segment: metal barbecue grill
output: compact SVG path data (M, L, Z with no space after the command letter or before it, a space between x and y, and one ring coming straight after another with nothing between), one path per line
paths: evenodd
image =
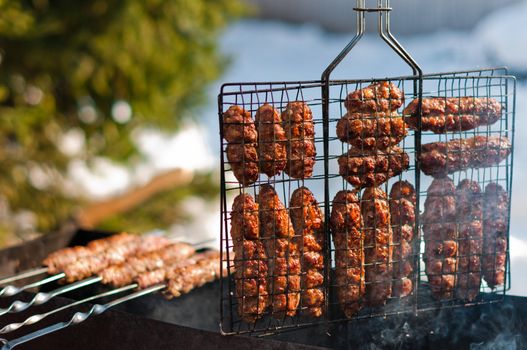
M218 99L221 146L221 236L224 262L227 266L227 274L221 281L221 330L224 335L245 334L269 335L311 326L327 327L331 324L360 319L405 315L420 315L424 312L500 302L504 300L506 291L510 289L510 268L508 255L510 204L513 164L515 97L515 78L508 75L506 67L441 73L423 74L419 66L390 33L390 0L377 0L377 7L367 9L365 0L357 0L357 34L323 73L321 80L309 81L228 83L222 86ZM417 124L398 145L408 158L408 168L378 185L387 195L395 182L408 181L416 190L414 238L410 243L414 252L404 260L411 263L413 272L407 276L414 284L410 295L403 297L390 296L383 307L364 307L352 317L346 317L340 309L336 291L341 286L336 281L336 249L330 226L331 211L334 206L332 199L339 190L353 190L353 186L343 178L347 174L339 173L338 158L350 150L350 145L341 141L336 134L337 123L346 112L344 107L348 94L382 82L387 82L400 89L404 97L404 105L395 108L400 113L411 100L416 99ZM425 201L433 196L426 193L433 178L422 173L422 145L482 136L486 141L483 146L474 150L474 154L494 151L489 140L493 138L510 140L510 154L503 161L477 168L466 167L448 174L456 187L464 180L469 180L478 185L483 193L488 184L497 184L504 189L509 199L506 209L504 237L506 241L504 282L492 288L482 279L476 297L467 300L459 297L458 279L472 279L472 274L455 272L452 291L435 291L444 295L440 300L432 298L429 278L425 262L434 260L426 255L425 244L436 244L423 236L423 214ZM284 207L292 209L289 204L292 193L300 187L307 187L317 200L324 217L324 303L322 317L311 317L303 315L307 307L300 301L295 316L272 317L271 312L260 310L264 315L254 322L242 320L236 309L244 302L236 288L250 282L254 277L235 276L235 261L241 266L250 262L242 249L242 257L235 257L232 251L236 248L231 233L232 200L236 195L245 194L257 199L263 185L272 185ZM263 104L269 104L279 111L284 111L292 101L302 101L312 110L315 135L313 141L317 151L312 175L300 179L290 177L284 172L272 177L261 174L243 187L239 174L249 174L245 166L255 161L245 153L240 161L229 160L225 131L224 114L231 106L238 106L254 116ZM413 72L411 76L371 79L331 80L331 73L362 37L365 29L365 17L368 12L377 13L380 37L409 65ZM469 130L460 129L436 133L422 129L422 99L431 98L447 101L458 101L467 96L488 101L495 99L501 106L499 119L491 125L480 125ZM499 267L495 265L500 253L495 250L457 254L456 267L461 259L469 259L468 269L472 269L473 256L479 261L494 261L493 270ZM464 238L459 235L466 222L457 216L442 223L456 225L456 245L471 244L473 237ZM462 157L465 153L458 151L446 152L446 167L457 156ZM364 147L354 147L360 158L369 154ZM391 222L391 230L402 230L403 222ZM262 296L271 300L276 296L271 286L268 295ZM303 265L303 245L299 243L300 259ZM288 266L285 278L295 277ZM449 277L442 271L438 274L441 281ZM367 202L358 190L358 202ZM275 276L271 271L268 283L274 283ZM279 140L274 137L273 142L292 142L297 140ZM390 249L397 249L400 243L390 243ZM377 113L371 113L371 120L377 118ZM287 301L292 291L286 289ZM377 249L364 245L362 249ZM247 127L245 120L240 126ZM373 264L365 263L366 269ZM379 141L376 133L374 143ZM500 145L496 152L503 151ZM244 148L246 141L240 141Z

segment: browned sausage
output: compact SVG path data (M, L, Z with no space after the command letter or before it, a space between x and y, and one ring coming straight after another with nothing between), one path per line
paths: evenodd
M490 183L485 187L484 200L484 253L482 261L483 275L486 282L492 288L504 284L505 278L505 271L507 251L507 236L509 221L509 198L508 194L501 185L494 183Z
M270 105L266 103L260 107L256 113L255 119L258 129L258 147L259 153L260 171L271 177L281 172L285 168L287 159L286 146L286 137L285 132L282 126L282 120L279 112Z
M435 177L443 177L454 172L471 168L482 168L492 166L498 164L509 156L511 152L511 145L507 137L493 136L477 136L472 138L451 140L447 142L436 142L423 145L420 157L421 165L421 170L427 175Z
M391 82L382 81L370 85L362 89L351 92L347 97L344 104L348 111L353 113L391 112L396 110L404 104L404 96L400 89Z
M240 194L234 200L231 216L231 236L233 240L235 259L234 257L236 294L238 313L241 319L247 322L253 322L262 317L268 305L269 300L268 293L268 265L267 256L263 245L259 238L259 226L258 205L250 195L246 194Z
M290 204L290 213L293 226L295 231L295 235L302 238L302 259L301 263L302 271L302 277L301 281L302 291L302 304L305 308L305 313L314 317L319 317L322 315L325 298L324 283L324 225L323 215L313 194L307 187L300 187L292 193Z
M378 186L385 182L392 177L400 174L409 167L409 156L401 149L397 145L382 151L378 150L360 150L352 147L349 151L338 158L339 170L339 174L352 185L357 188Z
M438 299L449 299L453 298L455 275L457 271L457 255L458 247L457 240L458 236L456 222L456 199L455 187L453 181L449 178L443 178L441 179L434 179L427 191L427 197L425 201L425 212L423 215L423 229L425 244L425 269L433 296Z
M396 297L404 297L410 295L413 289L413 282L409 277L414 270L413 251L413 242L415 235L415 230L416 212L415 208L416 202L416 193L414 188L408 181L398 181L392 187L390 193L390 209L394 248L393 257L393 274L394 278L392 295Z
M469 97L456 97L450 98L438 97L424 98L422 104L421 130L426 131L432 131L437 134L444 133L451 131L463 131L473 129L482 125L490 125L496 122L501 116L501 104L493 98L480 98L468 96ZM414 99L404 110L403 114L406 116L406 121L412 129L416 129L418 124L417 113L418 99Z
M337 123L337 136L342 142L346 142L359 149L384 149L397 144L407 135L406 125L402 117L395 112L381 112L376 114L352 113L345 114Z
M308 105L300 100L293 102L289 102L282 113L282 117L284 124L285 134L289 141L287 143L287 152L288 160L285 171L291 178L300 179L308 178L312 176L315 162L316 150L314 139L314 126L312 112Z
M227 159L237 180L244 186L248 186L257 180L259 171L258 167L257 136L257 132L253 121L249 112L238 106L231 106L223 115L223 135L228 144L226 148Z
M483 207L481 189L478 182L465 179L457 185L456 194L457 219L458 225L459 235L458 272L456 282L456 297L472 302L479 293L481 281L481 259L483 243L483 236L482 217Z
M382 189L374 187L369 187L365 189L362 199L361 208L362 215L364 222L364 244L365 266L366 290L366 298L369 305L374 306L384 305L391 295L392 289L392 257L393 253L390 211L386 193Z
M286 208L284 206L280 200L273 187L269 185L261 185L258 197L260 211L261 233L270 263L271 283L269 290L272 297L272 304L273 316L276 318L295 315L300 301L300 255L294 234L294 230Z
M342 310L347 318L351 318L359 311L362 306L362 301L365 294L365 283L364 252L363 248L364 244L363 223L359 201L355 193L350 191L340 191L336 195L332 202L331 223L332 234L335 246L336 272L336 286L338 299Z

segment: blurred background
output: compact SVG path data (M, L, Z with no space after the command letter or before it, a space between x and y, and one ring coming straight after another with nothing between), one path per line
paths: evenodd
M160 230L188 240L219 239L219 136L216 97L223 82L318 79L327 65L353 37L355 22L354 0L112 0L98 1L0 0L0 246L12 245L59 229L71 221L84 227L116 231L147 232ZM501 65L507 65L518 78L517 96L515 166L511 226L512 294L527 295L527 277L520 273L527 265L527 220L521 209L527 207L527 187L521 183L527 178L527 123L527 49L526 36L527 0L491 0L402 0L393 2L392 30L426 73ZM338 74L348 79L390 76L410 73L407 66L376 36L376 18L368 15L369 32L339 68Z

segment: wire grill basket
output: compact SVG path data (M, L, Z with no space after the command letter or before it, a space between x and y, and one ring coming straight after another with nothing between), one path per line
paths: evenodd
M409 313L499 301L510 287L508 244L514 134L515 79L504 68L425 74L389 32L389 0L379 0L377 8L366 8L363 0L357 0L357 35L317 81L234 83L224 84L218 98L221 144L221 219L222 261L227 267L227 276L222 276L221 329L224 334L270 334L296 328L363 318ZM330 74L361 37L364 30L364 12L378 12L380 36L408 63L414 72L412 76L365 80L330 80ZM388 96L376 95L383 85ZM437 115L447 122L437 125Z

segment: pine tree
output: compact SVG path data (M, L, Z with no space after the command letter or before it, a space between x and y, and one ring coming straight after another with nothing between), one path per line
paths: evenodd
M86 204L86 199L69 194L63 186L68 166L74 158L89 162L98 157L106 157L125 165L139 156L131 138L137 127L151 127L174 133L185 119L205 101L205 87L217 78L227 62L218 52L217 40L220 30L243 11L240 2L231 0L21 0L0 0L0 196L6 200L12 212L27 211L36 215L38 229L44 232L53 229L71 215L73 208ZM130 222L154 223L156 217L162 217L167 205L199 190L212 195L215 190L207 176L201 176L196 183L183 191L162 194L154 199L160 202L138 212ZM84 139L84 152L74 155L63 152L59 146L62 135L73 130ZM131 109L133 118L121 117L111 112L117 106Z

